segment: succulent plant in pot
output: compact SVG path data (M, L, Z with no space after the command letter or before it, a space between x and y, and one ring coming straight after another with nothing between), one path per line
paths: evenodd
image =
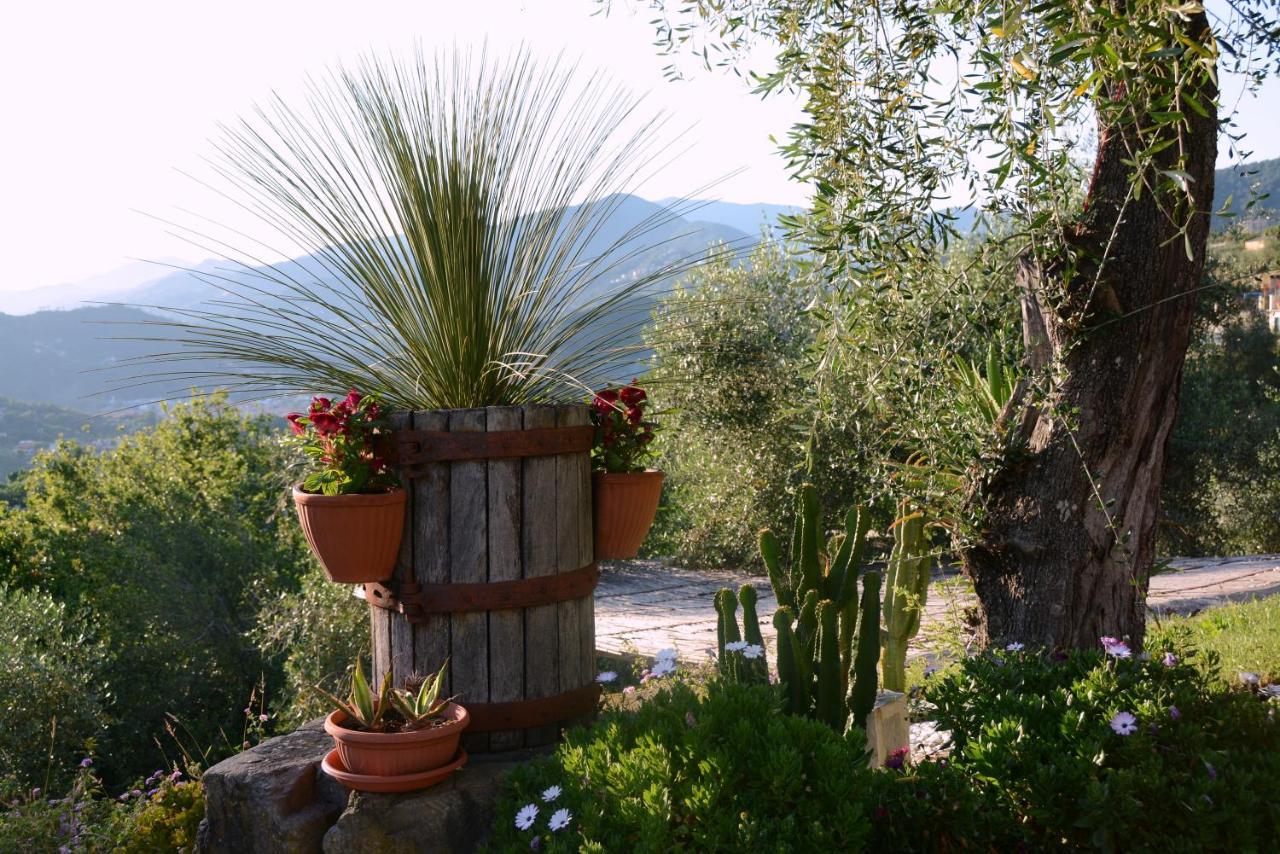
M344 399L314 398L307 413L291 413L288 417L295 439L315 468L293 490L293 497L307 541L331 580L342 583L379 582L391 576L398 553L404 525L406 495L375 450L375 439L384 428L379 401L352 389Z
M325 770L340 781L355 788L390 791L401 781L429 785L463 764L466 755L459 752L459 740L469 721L467 710L450 698L441 697L444 667L434 674L409 681L405 688L393 689L389 672L374 693L358 661L353 671L351 693L345 700L317 687L337 708L325 719L325 730L335 741L335 755L326 760Z
M648 398L646 391L634 382L623 387L606 389L596 393L591 404L591 418L596 431L593 453L593 490L595 529L595 556L597 560L631 558L636 556L653 523L658 507L664 475L660 470L648 467L656 424L647 418Z

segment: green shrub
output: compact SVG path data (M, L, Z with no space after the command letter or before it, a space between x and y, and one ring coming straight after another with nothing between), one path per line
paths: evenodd
M512 776L498 810L491 843L493 850L528 852L535 836L542 851L859 851L868 834L865 793L870 784L861 732L845 739L820 723L780 712L781 699L774 688L711 682L703 695L682 682L660 692L636 712L607 712L592 729L573 729L551 758L520 767ZM529 803L539 808L532 830L517 829L514 817ZM557 809L567 809L572 816L565 830L549 831L549 821ZM563 791L552 800L543 795L552 785Z
M1172 840L1183 850L1255 850L1280 822L1280 800L1274 797L1280 774L1280 728L1272 706L1245 692L1232 692L1205 671L1216 666L1190 652L1175 653L1153 645L1151 660L1107 659L1101 652L1077 652L1056 656L1007 651L972 658L926 687L926 698L936 704L938 725L953 732L956 748L950 763L974 782L990 790L1005 810L1018 818L1041 846L1142 850L1160 847ZM1119 733L1126 718L1132 715L1134 732Z
M847 508L865 498L859 472L863 470L856 426L822 420L811 440L821 464L809 473L803 471L818 403L808 380L808 348L813 344L818 322L805 310L818 293L818 284L799 273L777 245L767 244L753 252L749 265L735 266L723 260L696 270L657 315L649 337L660 365L650 378L661 428L657 442L667 479L663 508L648 546L650 552L672 555L693 566L760 566L754 543L759 529L770 526L790 529L790 518L778 519L778 509L793 507L795 489L807 479L816 485L823 506Z
M154 766L169 713L181 719L197 743L216 743L221 731L239 728L238 710L264 675L271 690L277 682L275 668L248 638L263 601L295 586L311 561L287 500L285 469L291 458L281 442L284 432L272 418L244 416L215 397L178 406L156 427L124 438L117 448L98 454L68 442L43 455L21 476L25 506L0 514L0 580L16 588L42 591L85 619L93 640L106 653L83 684L103 687L111 715L99 749L104 776L116 785Z
M284 680L272 703L272 708L280 724L292 727L332 711L327 701L311 689L316 684L337 693L349 680L352 663L362 657L367 646L368 634L367 606L353 596L348 586L329 582L317 566L303 577L301 588L297 593L282 593L264 606L252 635L264 653L282 662Z
M103 847L120 854L150 854L154 852L194 852L197 831L205 811L203 787L199 780L183 780L172 774L156 782L153 788L126 800L125 804L114 810L105 830L111 844Z
M106 716L104 696L108 689L99 678L106 657L102 648L87 638L84 629L69 618L66 607L40 592L12 590L0 584L0 676L0 711L5 725L0 728L0 775L10 776L21 788L66 784L66 774L58 773L83 757L87 745L102 735ZM52 780L45 781L47 768L55 772Z

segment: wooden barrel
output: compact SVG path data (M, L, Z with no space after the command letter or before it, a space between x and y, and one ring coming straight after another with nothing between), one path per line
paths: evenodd
M470 710L471 724L464 743L469 751L510 750L553 742L565 724L589 717L596 708L593 593L597 577L593 548L590 458L591 430L586 406L531 406L396 413L389 450L408 492L405 533L394 578L385 585L365 585L364 592L370 604L374 678L390 671L397 687L410 675L434 672L447 659L447 692Z

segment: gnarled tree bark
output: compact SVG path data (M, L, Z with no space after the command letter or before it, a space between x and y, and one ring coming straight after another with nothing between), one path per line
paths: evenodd
M982 636L988 642L1028 641L1056 648L1096 646L1100 635L1126 637L1136 645L1144 638L1146 589L1153 561L1160 488L1168 438L1176 417L1179 387L1203 268L1213 194L1217 123L1212 107L1216 94L1207 82L1196 99L1211 112L1206 118L1186 109L1191 125L1184 139L1192 212L1171 216L1172 198L1147 191L1132 199L1132 131L1099 126L1099 149L1083 217L1063 238L1063 252L1049 260L1025 258L1019 273L1029 368L1047 381L1048 395L1034 400L1017 394L1005 414L1009 452L1000 468L975 488L972 500L984 519L983 529L963 557L982 607ZM1176 145L1157 153L1153 170L1172 169L1179 149ZM1187 34L1198 41L1208 38L1204 14L1188 21ZM1186 242L1178 230L1191 216ZM1076 267L1068 268L1068 254L1076 256Z

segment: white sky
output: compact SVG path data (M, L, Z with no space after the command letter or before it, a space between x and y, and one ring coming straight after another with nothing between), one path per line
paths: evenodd
M796 101L776 98L761 102L742 81L727 75L697 74L691 81L667 82L645 11L633 16L620 0L608 18L592 14L599 7L591 0L307 0L226 0L200 4L186 0L65 0L8 5L0 33L2 203L0 207L0 290L17 290L74 280L115 268L134 258L199 260L208 255L166 235L162 226L134 210L169 216L206 196L176 169L197 169L218 121L233 119L275 89L285 96L298 91L304 76L371 50L409 52L414 44L506 47L525 41L536 54L581 56L584 66L605 68L637 92L650 92L648 106L670 112L673 127L690 129L680 142L689 149L636 192L650 199L681 195L735 169L744 171L718 184L714 196L733 202L804 203L805 189L789 180L770 134L781 138L800 114ZM1258 158L1280 156L1280 85L1270 83L1260 104L1245 104L1239 120Z

